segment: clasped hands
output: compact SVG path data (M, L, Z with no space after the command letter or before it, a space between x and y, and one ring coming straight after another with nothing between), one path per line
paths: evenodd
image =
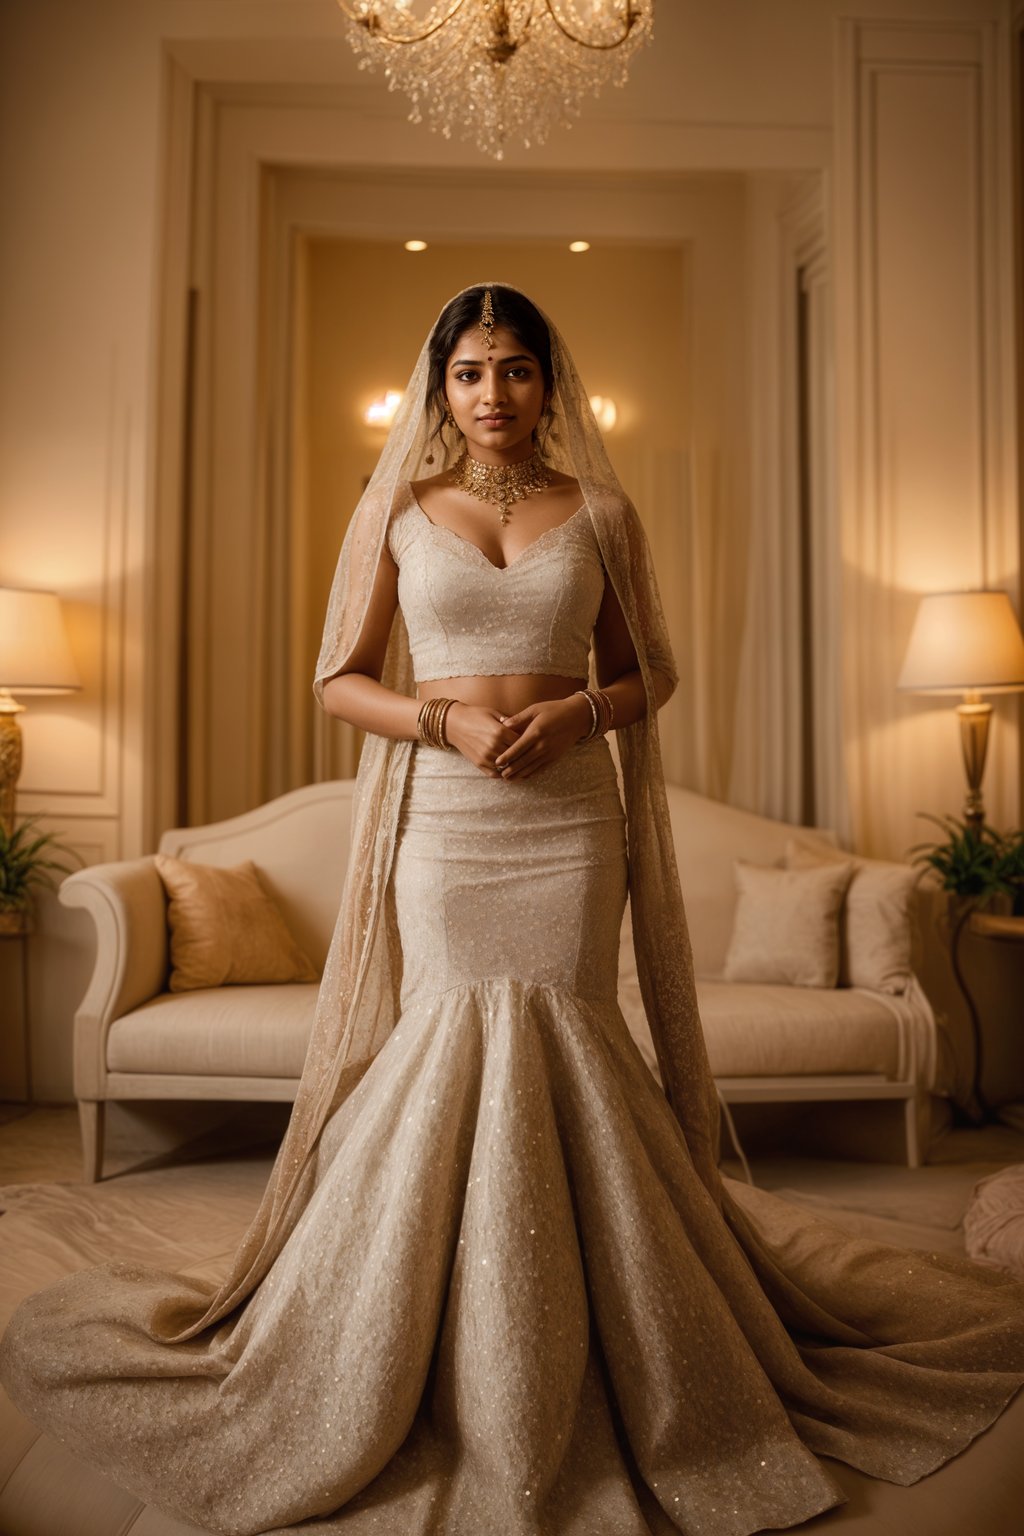
M521 779L558 760L586 734L592 723L590 707L585 697L575 694L567 698L538 701L508 716L488 707L457 702L450 707L445 724L447 739L460 753L489 776L509 779Z

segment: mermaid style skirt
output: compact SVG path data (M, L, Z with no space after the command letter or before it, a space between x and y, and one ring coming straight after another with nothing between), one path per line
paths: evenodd
M751 1260L694 1171L678 1124L630 1036L616 1002L618 935L626 896L625 822L610 751L600 737L519 783L489 778L455 753L413 749L388 900L402 947L401 1015L383 1050L320 1136L316 1189L266 1279L235 1315L184 1345L154 1342L154 1322L199 1284L125 1264L74 1275L23 1303L3 1342L4 1381L26 1413L144 1498L215 1532L279 1532L315 1515L324 1536L670 1536L736 1536L800 1522L844 1497L817 1455L829 1452L890 1481L911 1482L952 1454L1000 1411L1024 1371L1024 1328L1007 1305L1008 1278L963 1262L865 1243L755 1190L739 1202L778 1243ZM786 1267L821 1279L814 1293L786 1280Z

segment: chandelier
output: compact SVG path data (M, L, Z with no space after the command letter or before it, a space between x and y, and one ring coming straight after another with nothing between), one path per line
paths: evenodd
M411 99L410 122L423 122L446 137L474 138L481 150L501 160L508 137L519 137L526 146L543 143L552 126L569 126L579 116L583 97L597 94L607 82L624 86L632 56L652 36L654 0L337 0L348 22L349 39L363 69L383 68L390 90L403 90Z

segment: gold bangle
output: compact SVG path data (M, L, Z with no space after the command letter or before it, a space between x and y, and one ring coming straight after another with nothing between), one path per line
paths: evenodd
M597 694L604 707L606 717L602 732L602 734L606 734L613 727L614 721L614 706L609 696L604 690L598 689Z
M592 717L589 731L583 736L579 738L580 742L585 742L590 740L596 732L598 727L598 717L597 706L592 691L588 689L577 690L577 693L582 694L586 699L590 708Z
M444 723L448 710L456 700L433 697L424 701L418 714L417 727L418 738L426 744L441 749L453 749L445 734Z
M451 707L456 701L452 699L446 699L438 713L437 728L439 743L445 750L453 750L452 744L448 740L446 732L446 719Z
M419 739L426 745L432 745L432 737L430 728L433 700L427 699L422 704L418 715L417 732Z

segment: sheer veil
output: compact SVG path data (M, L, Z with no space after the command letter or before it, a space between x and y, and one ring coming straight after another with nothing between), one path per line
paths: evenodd
M571 353L549 317L553 366L552 427L544 451L549 464L579 479L604 562L629 627L647 690L646 717L616 732L627 824L630 905L638 976L665 1089L702 1179L717 1204L723 1200L717 1162L719 1108L698 1016L692 961L671 833L661 762L652 672L661 672L676 686L677 675L645 530L615 474ZM291 1117L259 1209L235 1256L230 1273L214 1296L186 1305L184 1297L169 1298L158 1327L168 1341L187 1338L229 1314L259 1284L293 1228L322 1174L321 1131L381 1048L397 1018L400 956L387 917L386 892L412 743L368 735L357 772L351 848L341 905L319 992L315 1021ZM342 669L361 631L395 495L401 482L431 474L427 335L375 470L352 516L339 554L313 687L319 700L325 680ZM407 636L400 610L393 624L381 681L393 690L416 695Z

